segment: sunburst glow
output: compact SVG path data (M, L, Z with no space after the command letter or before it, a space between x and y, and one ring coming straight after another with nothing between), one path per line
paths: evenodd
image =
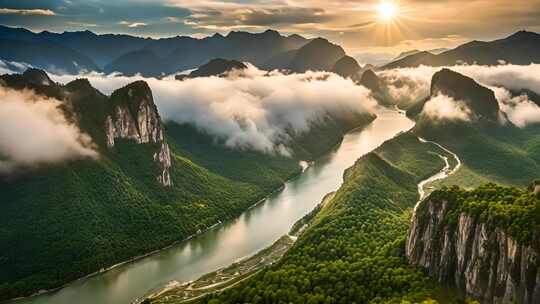
M396 18L398 13L398 7L394 2L390 2L386 1L380 3L377 8L378 13L380 18L381 19L385 21L390 21Z

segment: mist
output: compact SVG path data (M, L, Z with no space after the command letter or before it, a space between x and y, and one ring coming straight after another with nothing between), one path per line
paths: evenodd
M62 102L40 96L29 90L16 91L0 86L0 173L9 173L20 168L31 167L45 164L56 163L79 158L94 158L98 156L90 137L80 131L78 127L68 122L59 107Z
M493 90L502 111L506 113L509 120L518 127L523 127L540 121L540 107L525 96L512 97L509 90L517 92L526 89L540 93L540 64L520 65L507 65L494 66L462 65L445 67L472 78L482 85ZM404 68L381 71L379 75L387 85L389 95L397 102L403 104L412 103L429 96L432 76L444 67L437 67L421 66L417 68Z
M370 91L332 73L322 72L307 72L303 74L284 74L276 71L268 72L259 70L250 64L248 70L231 72L227 77L210 77L189 79L178 81L171 77L159 80L154 78L128 77L117 75L88 74L80 77L88 78L92 85L104 93L109 95L114 90L136 80L145 80L151 87L156 105L163 120L190 124L223 142L227 147L239 149L251 149L265 153L289 156L291 151L287 145L291 134L302 134L309 131L312 125L329 114L338 116L347 113L364 113L373 111L377 103L370 95ZM73 76L51 76L54 80L63 83L73 80Z
M425 103L422 113L436 120L449 120L456 121L454 120L468 121L472 121L472 112L466 105L463 101L456 100L451 97L442 94L438 94Z

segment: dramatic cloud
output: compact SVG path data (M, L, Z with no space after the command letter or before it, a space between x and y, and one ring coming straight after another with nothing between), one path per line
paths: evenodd
M34 16L54 16L55 14L52 10L48 9L18 9L0 8L0 15L13 15Z
M509 120L515 125L521 128L525 127L530 124L536 124L540 123L540 107L529 99L527 95L512 96L512 95L507 89L500 87L490 87L494 92L500 106L501 110L507 114Z
M290 6L278 6L258 7L248 8L236 5L227 5L228 9L221 9L218 7L203 6L200 5L191 7L192 14L184 19L183 23L196 29L201 29L225 31L236 29L242 29L257 28L262 29L278 25L282 26L293 25L321 23L336 18L326 13L324 9L318 8L309 8Z
M5 74L17 73L21 73L25 71L27 68L31 67L29 64L0 60L0 75Z
M516 125L522 127L532 123L537 123L540 107L524 96L512 97L509 91L519 92L524 89L532 91L540 95L540 64L520 65L508 65L488 66L471 65L449 66L448 68L474 79L478 82L494 91L502 111L506 113L510 121ZM417 68L405 68L382 71L378 74L388 84L388 92L398 103L407 104L429 97L432 76L443 67L435 67L421 66Z
M59 108L60 102L53 99L49 99L36 95L30 91L17 91L0 87L0 173L8 173L20 167L27 167L50 163L56 163L72 159L88 157L93 158L97 157L97 153L94 149L90 138L84 134L74 125L68 122Z
M439 120L455 120L470 121L472 118L472 114L470 110L464 102L455 100L448 96L440 94L436 96L431 98L424 106L422 113L434 119Z
M221 140L227 146L242 149L251 149L267 153L290 154L287 144L290 134L301 134L310 130L311 125L323 119L329 114L337 116L370 111L377 103L370 98L368 90L331 73L312 72L287 75L276 72L268 74L251 66L248 70L240 75L234 73L226 77L213 77L188 79L181 82L173 79L145 79L149 84L153 92L155 101L163 119L183 123L188 123ZM86 76L95 87L108 94L114 89L142 77L110 77L94 74ZM68 76L53 77L56 81L65 82L70 80Z
M407 105L428 97L430 93L431 77L441 68L423 67L418 68L407 68L381 71L378 75L386 84L389 94L398 105Z

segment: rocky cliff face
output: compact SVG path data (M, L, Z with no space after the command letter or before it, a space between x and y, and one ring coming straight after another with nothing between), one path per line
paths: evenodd
M539 247L540 231L533 231L533 242L528 245L517 242L506 230L499 227L494 227L481 220L479 216L474 216L464 212L458 213L457 225L448 225L449 214L456 211L454 203L447 201L436 201L428 198L418 208L413 220L406 243L406 255L410 263L424 268L431 277L485 303L540 303L540 252Z
M107 145L110 148L114 147L116 139L130 139L135 141L140 144L154 144L157 150L153 156L154 160L158 163L161 169L161 173L157 178L159 182L166 186L171 186L172 184L170 176L171 160L169 147L164 137L164 131L158 111L153 99L150 89L146 83L142 81L138 81L116 91L111 96L111 108L110 113L105 122Z

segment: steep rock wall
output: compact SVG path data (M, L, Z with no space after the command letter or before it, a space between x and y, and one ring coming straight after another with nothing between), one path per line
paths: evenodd
M153 144L157 146L156 151L153 156L154 161L158 163L161 169L161 173L157 176L157 180L165 186L172 186L170 174L171 162L170 150L164 136L164 131L158 111L153 99L150 89L145 82L138 81L116 91L111 96L111 111L105 122L107 145L110 148L114 147L116 139L128 139L133 140L140 144Z
M449 225L447 220L449 213L453 211L453 203L446 201L434 201L429 199L422 202L414 216L406 244L406 255L410 263L424 268L430 276L440 282L456 288L460 291L479 300L483 303L523 303L531 304L540 303L540 231L533 231L532 243L528 245L518 243L507 231L498 227L493 228L479 218L464 212L459 213L457 225Z

